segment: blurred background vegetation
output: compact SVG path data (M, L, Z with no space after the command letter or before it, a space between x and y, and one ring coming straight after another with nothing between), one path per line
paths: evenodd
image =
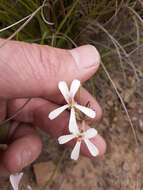
M125 151L127 163L131 163L131 166L136 162L129 159L134 157L134 140L128 131L128 127L123 126L125 123L125 119L123 114L119 113L122 104L135 137L134 127L132 121L134 117L135 129L138 135L142 140L142 135L136 123L139 119L139 114L137 110L141 104L141 100L143 97L143 83L139 83L143 80L143 68L142 64L143 50L143 0L48 0L0 0L0 37L33 43L45 44L61 48L73 48L80 45L89 44L96 46L100 53L102 58L101 66L98 72L86 85L89 91L94 95L96 94L105 112L102 124L99 128L99 133L103 135L107 142L109 149L108 155L102 165L99 164L99 170L97 169L98 165L96 163L96 169L92 166L97 172L104 172L102 174L96 175L97 183L101 180L107 181L107 185L105 187L103 182L104 189L116 181L118 181L118 172L121 167L119 164L125 161L125 153L120 157L120 151ZM127 184L121 171L121 184ZM110 181L104 174L108 172L112 174ZM139 175L132 175L131 182L138 181L134 179ZM120 189L120 182L117 187L112 189ZM132 183L130 183L128 189L132 189ZM116 150L119 155L114 157ZM134 174L134 168L129 173ZM51 147L49 144L49 148L53 148L53 142ZM53 151L53 155L55 155L55 148ZM59 158L60 153L55 157ZM131 120L128 111L128 109L131 116ZM132 100L133 93L135 95ZM135 115L137 114L136 119L135 121ZM92 178L95 182L95 177ZM116 118L116 124L114 118ZM131 104L132 102L136 104ZM141 148L143 144L139 147Z
M110 81L122 104L122 99L125 88L129 88L130 84L128 82L135 86L136 82L143 78L143 72L136 63L136 60L131 57L143 47L143 0L50 0L0 0L0 37L33 43L46 44L61 48L71 48L85 44L91 44L97 47L101 55L103 63L98 76L94 76L92 80L88 83L89 89L94 95L97 90L99 96L104 97L104 86L108 87ZM116 74L120 75L121 85L112 80ZM121 92L122 97L119 96ZM126 105L124 105L124 110Z
M143 22L142 18L143 14L142 8L143 4L142 0L73 0L57 0L53 1L33 0L0 0L0 24L1 28L6 27L26 17L31 14L42 5L43 5L32 18L30 18L24 29L16 33L15 39L24 41L35 42L43 44L49 44L54 43L54 46L63 47L72 47L73 45L70 40L63 40L67 37L74 41L78 45L89 43L95 45L100 49L101 53L105 56L107 53L115 51L115 43L118 47L120 51L123 53L122 47L127 53L140 44L141 44L143 40L140 35L142 31L142 26ZM8 37L20 27L24 22L24 21L17 25L10 28L0 33L0 37ZM54 23L49 25L48 22ZM119 43L121 46L120 48Z

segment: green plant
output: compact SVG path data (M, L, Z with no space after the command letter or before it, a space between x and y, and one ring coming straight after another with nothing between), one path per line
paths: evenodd
M143 4L141 0L67 0L55 0L51 1L33 0L0 0L0 24L1 28L0 33L0 37L7 38L11 38L32 43L46 44L62 48L71 48L80 45L89 43L95 45L101 53L102 61L102 69L99 73L98 78L101 78L103 82L108 84L108 79L112 84L121 102L126 113L136 139L134 127L123 99L120 93L121 89L118 89L113 79L113 74L117 69L121 77L123 85L122 86L123 90L128 87L128 80L127 75L129 74L133 77L135 81L139 80L141 75L143 76L142 72L138 68L138 67L133 61L131 55L141 47L143 46L143 18L142 20L143 14L142 10L143 8ZM98 93L98 89L102 87L102 83L96 84L97 77L95 75L88 84L89 88L92 92L92 94Z

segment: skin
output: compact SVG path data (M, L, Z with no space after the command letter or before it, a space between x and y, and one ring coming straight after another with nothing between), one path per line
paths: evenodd
M7 115L9 116L13 115L18 108L23 105L27 98L31 97L32 99L20 113L16 116L11 124L8 137L5 141L8 145L7 149L0 152L0 175L6 175L10 173L14 173L20 171L25 167L32 163L39 155L42 149L42 142L36 130L37 126L46 132L56 139L60 136L68 133L67 129L69 116L69 112L66 111L53 121L49 120L48 115L50 111L64 104L64 100L57 87L59 80L65 80L70 84L73 79L79 79L82 83L89 79L93 75L95 74L99 67L100 57L98 52L94 46L87 45L71 50L66 50L33 44L29 44L21 42L9 41L1 48L0 55L0 121L3 121ZM97 114L96 118L87 122L90 124L97 122L102 118L102 110L98 103L87 90L81 87L80 95L75 98L81 105L86 105L88 100L92 108L96 110ZM91 140L98 147L100 156L104 154L106 149L106 144L103 138L99 134ZM81 149L82 154L93 159L90 155L85 145L83 143ZM74 142L72 141L66 145L73 148ZM5 42L1 38L0 43ZM28 122L28 126L24 124ZM86 127L89 128L88 124Z

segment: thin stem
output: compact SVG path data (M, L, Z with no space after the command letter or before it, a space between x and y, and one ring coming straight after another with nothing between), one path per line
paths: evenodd
M32 14L29 15L18 21L4 28L0 29L0 32L2 32L11 28L14 26L15 26L29 18L31 15Z
M125 105L124 101L117 88L114 82L110 76L110 75L107 70L102 61L101 60L101 65L106 74L112 85L115 90L116 93L119 98L124 110L125 110L125 112L127 116L129 122L134 136L135 138L136 145L138 145L138 143L136 133L134 127L134 126L131 119L127 109Z
M10 40L18 34L16 33L19 33L32 19L41 9L44 5L43 5L39 7L37 7L39 8L35 10L28 19L29 20L25 20L27 21L23 23L13 34L9 37L1 44L0 43L0 48L1 48Z
M15 118L22 110L31 100L31 98L27 99L29 100L25 100L27 101L19 108L17 110L12 116L0 123L0 127L5 124L9 122L11 120Z

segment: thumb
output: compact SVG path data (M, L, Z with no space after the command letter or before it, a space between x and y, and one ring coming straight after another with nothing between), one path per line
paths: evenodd
M94 46L88 45L83 46L70 50L65 50L52 47L13 41L9 41L0 50L0 98L34 97L43 96L49 97L56 93L57 88L57 84L60 80L64 80L70 83L74 79L78 79L82 82L87 80L95 73L99 66L100 61L100 57L98 52ZM0 40L1 43L4 40Z

